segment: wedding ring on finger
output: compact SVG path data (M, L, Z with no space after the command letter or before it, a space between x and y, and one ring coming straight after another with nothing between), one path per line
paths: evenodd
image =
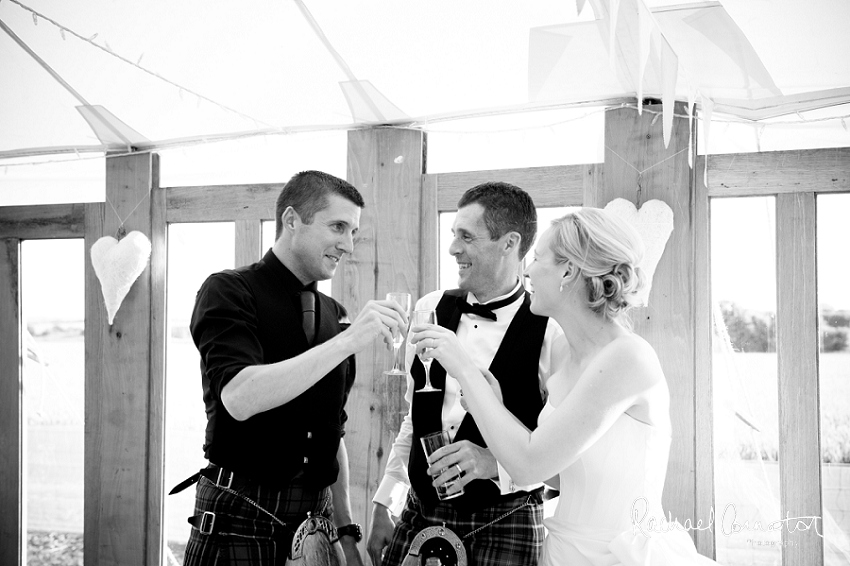
M455 466L457 468L459 476L463 476L464 475L463 470L460 466L459 463L456 463Z

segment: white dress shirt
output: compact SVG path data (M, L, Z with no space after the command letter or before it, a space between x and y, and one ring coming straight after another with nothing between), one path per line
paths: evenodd
M522 304L523 296L514 302L496 310L497 322L471 314L462 314L455 334L477 367L488 369L510 324ZM389 508L393 516L400 516L410 487L407 470L413 436L413 427L409 408L389 454L384 475L373 499L373 503L379 503ZM442 409L443 430L448 431L452 440L466 413L461 404L460 385L456 379L447 374ZM564 333L553 319L549 319L540 353L538 370L539 384L542 396L545 382L556 368L552 367L552 348L554 340ZM542 485L520 486L515 485L506 471L498 465L498 478L493 480L498 484L503 495L518 491L532 490ZM417 301L415 310L434 310L445 292L438 290L428 294ZM414 393L414 384L408 370L406 399L410 407ZM405 367L409 368L415 355L414 348L407 342ZM488 302L499 301L512 295L519 288L520 282L508 293ZM478 302L473 293L468 293L467 300L471 303Z

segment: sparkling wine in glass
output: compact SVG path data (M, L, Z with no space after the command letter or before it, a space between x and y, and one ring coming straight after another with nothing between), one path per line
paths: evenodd
M411 323L411 327L428 324L437 325L436 311L432 310L426 310L420 311L418 310L413 312ZM430 378L430 370L432 359L424 359L423 355L429 348L420 350L417 354L425 370L425 386L415 392L431 392L440 391L440 389L435 388L431 385Z
M400 328L393 331L393 366L391 370L385 373L389 375L406 375L406 371L404 368L404 361L400 353L401 346L404 340L401 329ZM412 303L412 299L410 293L400 292L391 292L386 295L386 299L390 301L395 301L409 317Z

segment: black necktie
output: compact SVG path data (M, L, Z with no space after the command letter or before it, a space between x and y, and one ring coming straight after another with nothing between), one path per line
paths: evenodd
M511 296L501 300L485 304L467 302L466 295L461 296L457 298L457 307L461 313L470 314L475 314L483 318L489 319L493 321L497 321L497 315L494 311L510 304L514 302L522 296L525 290L521 285Z
M306 287L299 293L302 312L302 324L308 345L312 346L315 338L316 330L316 308L315 283Z

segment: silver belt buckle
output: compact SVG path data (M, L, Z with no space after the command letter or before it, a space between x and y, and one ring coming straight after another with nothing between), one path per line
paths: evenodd
M213 531L216 516L214 512L205 511L202 516L201 523L199 529L200 533L206 535L211 535Z
M222 485L222 474L225 470L223 468L219 468L218 476L216 482L216 486L220 487L224 487L226 489L230 489L232 483L233 477L233 472L228 472L227 485Z

